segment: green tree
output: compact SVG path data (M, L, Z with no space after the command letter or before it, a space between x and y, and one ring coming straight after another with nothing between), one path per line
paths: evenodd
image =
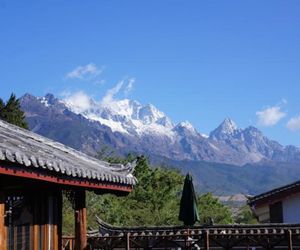
M63 206L62 210L63 218L62 227L62 231L63 235L74 235L74 215L73 202L69 199L68 195L68 191L64 191L63 194Z
M19 99L17 99L15 95L12 93L9 99L5 104L1 98L0 101L0 119L5 120L5 121L23 128L28 129L28 126L25 120L25 116L23 111L21 110L20 105Z
M183 225L178 219L180 198L183 186L184 178L182 174L175 170L160 167L152 168L145 157L136 157L137 163L134 174L138 181L132 192L126 196L119 197L112 194L97 195L92 192L87 192L87 202L88 226L95 229L99 227L95 218L97 216L104 221L110 224L118 226L151 226L174 225ZM201 224L206 224L210 222L210 217L217 224L226 224L233 223L232 215L230 209L222 203L210 193L197 197L199 209ZM64 201L64 220L63 224L64 226L63 233L73 234L73 217L74 211L65 196ZM134 160L134 156L130 155L125 159L114 157L109 154L108 158L110 162L121 163L125 164Z
M213 222L213 223L218 224L229 224L234 222L231 210L225 205L220 202L218 198L213 197L212 193L208 193L198 197L197 201L199 209L200 217L200 224L209 224Z
M123 197L118 197L111 194L106 194L101 196L97 196L92 193L88 193L89 221L89 225L95 228L95 216L97 215L103 220L111 224L122 226L133 226L142 225L146 226L153 225L167 225L178 224L179 199L181 187L182 189L183 177L177 171L168 169L158 168L150 168L147 159L144 157L137 157L137 165L134 174L138 180L138 184L134 188L132 192L127 196Z
M5 105L5 104L1 98L0 99L0 113L2 111Z
M246 204L239 208L239 209L235 217L235 222L241 224L256 224L258 223L257 219L254 215L249 206Z

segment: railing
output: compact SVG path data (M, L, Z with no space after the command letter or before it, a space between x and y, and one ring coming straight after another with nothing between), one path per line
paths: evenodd
M62 250L74 250L75 241L75 237L73 236L63 236L62 239Z
M148 249L156 250L163 249L167 250L176 249L186 249L190 250L194 249L215 250L225 249L244 250L254 249L258 250L263 249L275 249L277 250L286 249L290 250L295 249L300 249L300 225L275 224L261 225L218 225L206 227L195 227L191 228L177 227L162 227L140 228L109 228L105 226L96 231L89 232L88 239L88 249L98 250L129 249ZM73 250L74 244L74 237L63 237L64 250Z

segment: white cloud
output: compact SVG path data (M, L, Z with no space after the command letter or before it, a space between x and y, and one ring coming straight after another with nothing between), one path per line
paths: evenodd
M135 80L134 78L130 78L127 80L123 80L118 83L112 88L107 91L105 95L100 102L100 105L105 106L113 105L113 104L115 101L115 96L122 91L122 87L123 89L122 93L126 96L127 95L132 91L133 85ZM123 86L126 85L126 87Z
M135 82L135 79L134 78L130 78L128 81L128 83L126 87L124 92L126 96L132 91L134 82Z
M132 90L135 79L133 78L129 78L129 79L118 82L115 86L110 89L109 88L103 98L99 101L95 100L90 96L88 95L83 91L71 92L73 91L64 91L60 94L65 103L69 106L71 106L74 111L80 113L84 112L97 105L104 107L110 107L118 104L117 103L116 95L120 94L124 96L125 95L126 95Z
M79 66L77 67L73 70L67 73L66 76L67 79L73 79L88 80L94 78L103 72L103 68L98 68L95 64L91 63L90 63L84 66Z
M258 124L267 127L272 126L278 123L282 118L286 116L286 113L282 111L280 106L272 106L274 107L269 107L260 111L257 111L256 114L258 120Z
M108 90L103 98L102 97L101 104L103 106L107 106L113 103L115 95L117 95L120 91L123 85L124 85L124 81L121 81L112 88Z
M287 125L286 125L288 129L295 132L296 131L300 131L300 116L296 116L298 117L294 117L290 119L287 123Z
M72 94L66 93L64 93L65 96L64 101L74 109L77 113L83 112L87 110L92 107L92 99L86 94L82 91L79 91Z
M281 101L282 104L287 104L289 102L284 98L282 98Z

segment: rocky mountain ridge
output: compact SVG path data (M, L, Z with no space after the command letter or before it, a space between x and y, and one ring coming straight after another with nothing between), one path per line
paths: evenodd
M232 120L227 118L214 130L210 133L209 137L202 136L188 121L174 124L169 117L152 105L143 105L136 101L127 99L108 102L96 102L89 98L82 104L73 99L59 99L50 93L43 97L36 97L26 93L20 100L30 127L33 131L56 140L87 153L94 155L105 146L112 147L122 153L135 152L177 160L186 160L222 163L237 165L272 162L300 163L300 150L293 146L283 146L277 142L267 138L256 128L251 126L244 129L238 128Z

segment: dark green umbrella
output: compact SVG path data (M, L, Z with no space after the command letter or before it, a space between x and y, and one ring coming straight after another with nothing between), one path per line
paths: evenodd
M192 226L193 225L198 221L199 221L199 217L197 205L195 192L193 184L192 176L188 173L185 178L182 195L180 203L180 207L179 218L180 221L183 221L184 225L188 226Z

